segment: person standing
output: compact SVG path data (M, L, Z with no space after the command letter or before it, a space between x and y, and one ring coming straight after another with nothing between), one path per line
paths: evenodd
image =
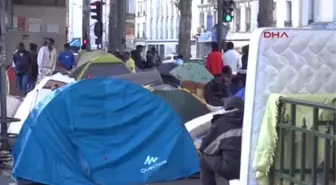
M32 65L31 63L31 68L29 78L29 90L35 89L34 88L37 81L38 76L38 72L37 55L38 55L37 50L37 45L33 43L30 43L30 54Z
M132 58L130 52L126 51L123 53L123 59L125 62L126 66L132 73L136 73L136 69L135 62Z
M145 66L147 68L152 68L154 65L154 55L151 51L147 51L146 55L146 59Z
M243 47L242 50L242 54L241 58L242 64L242 68L243 70L247 70L248 61L249 45L247 45Z
M183 55L182 56L181 54L177 56L176 59L174 57L174 63L177 65L183 65L184 64Z
M212 44L212 50L207 56L205 67L207 68L210 73L214 76L222 73L222 70L224 66L224 64L221 51L219 49L218 43L214 42Z
M13 62L15 66L15 71L17 86L19 90L21 95L24 96L28 93L29 71L30 72L32 63L31 58L29 53L25 48L24 44L21 41L18 45L17 50L13 55Z
M237 70L242 68L242 63L240 54L234 49L234 45L233 42L227 42L226 44L227 50L223 55L223 60L225 61L225 65L226 65L230 66L233 72L237 72Z
M244 102L241 98L237 97L231 97L224 100L224 106L223 106L226 111L224 114L214 115L211 121L212 124L210 129L203 139L200 148L200 171L202 183L204 185L213 185L220 184L216 182L217 178L215 177L219 176L229 181L235 179L239 179L240 173L241 148L242 132L244 113Z
M39 80L43 79L44 77L55 69L57 56L57 52L55 47L54 46L55 43L53 39L51 38L47 40L49 41L48 42L46 46L42 46L39 51L38 56L37 63L38 61L39 76Z
M151 52L153 56L153 63L152 61L153 66L157 66L161 65L162 61L161 63L161 59L155 47L152 47L151 50Z
M72 70L75 65L75 58L73 53L70 49L70 45L67 43L65 44L64 45L64 51L63 51L58 55L57 62L56 66L59 67L66 69L68 71Z
M141 55L141 54L143 50L143 46L141 45L137 45L136 48L136 50L134 50L131 52L131 56L134 61L135 61L135 65L139 68L141 69L145 69L146 68L145 61Z

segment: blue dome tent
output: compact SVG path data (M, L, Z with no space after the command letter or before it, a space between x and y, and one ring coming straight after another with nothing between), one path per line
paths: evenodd
M92 78L64 86L56 90L47 97L43 103L35 107L25 122L13 150L14 164L13 173L14 177L44 184L59 185L127 185L169 181L189 176L199 171L197 153L190 137L181 120L171 107L163 100L146 89L136 84L119 79L107 78Z

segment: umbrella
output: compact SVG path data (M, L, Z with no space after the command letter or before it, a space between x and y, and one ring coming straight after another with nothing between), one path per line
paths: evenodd
M184 64L173 69L170 73L172 75L181 81L193 81L197 83L202 83L206 84L207 83L213 79L213 77L209 72L203 65L196 63L184 63Z

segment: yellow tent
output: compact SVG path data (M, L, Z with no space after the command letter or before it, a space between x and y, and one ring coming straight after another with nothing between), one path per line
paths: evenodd
M123 61L111 54L103 54L83 64L72 71L71 76L78 80L80 79L89 78L95 76L115 76L132 73L129 69L128 69Z
M96 50L89 52L83 51L78 57L77 66L79 67L84 64L87 63L87 62L92 60L97 57L102 55L107 54L107 53L101 50Z

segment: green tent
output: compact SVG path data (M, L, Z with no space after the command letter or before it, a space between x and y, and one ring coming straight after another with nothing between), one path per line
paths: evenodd
M117 76L131 73L131 71L126 67L125 63L118 58L111 54L104 54L95 58L90 61L85 63L80 66L79 66L71 72L71 76L77 80L83 79L88 77L99 76Z
M166 88L161 85L157 89L156 87L152 87L152 92L160 97L168 103L176 112L180 117L184 123L191 121L191 120L209 113L210 112L205 103L194 95L186 90L174 88L170 86Z
M193 81L197 83L202 83L206 84L207 83L213 79L213 77L209 71L202 65L198 63L194 63L188 62L190 63L184 63L184 64L173 69L170 73L172 75L181 81Z
M101 50L96 50L89 52L83 51L78 58L77 63L77 67L81 66L89 61L90 61L97 57L102 55L107 54L107 53Z

